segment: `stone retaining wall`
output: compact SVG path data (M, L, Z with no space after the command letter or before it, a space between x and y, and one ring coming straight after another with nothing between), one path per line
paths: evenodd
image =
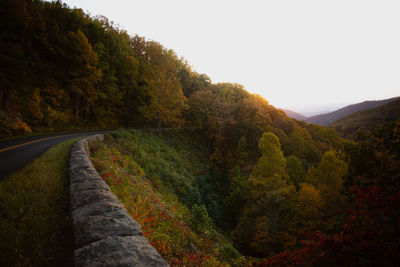
M70 188L71 210L74 239L74 266L169 266L155 249L142 234L140 225L134 220L130 216L125 208L116 197L94 168L88 156L89 152L89 142L97 140L103 140L104 136L102 134L92 136L82 139L74 144L71 152L69 172L70 176Z

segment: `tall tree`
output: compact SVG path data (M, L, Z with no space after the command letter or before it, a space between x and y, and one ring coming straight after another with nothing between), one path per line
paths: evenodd
M276 135L270 132L264 133L259 141L259 148L262 154L261 158L259 159L255 168L253 172L253 176L260 177L266 177L264 178L270 177L274 175L278 175L280 177L287 177L286 168L286 159L284 158L279 139Z
M333 150L324 153L321 161L316 168L313 167L309 169L307 175L310 182L319 190L324 203L324 213L327 218L331 218L338 215L342 215L344 210L344 200L341 192L343 188L343 178L347 173L348 168L348 164L342 159L340 154Z
M296 191L293 185L289 185L285 179L287 175L285 168L285 159L281 150L278 137L272 133L268 132L263 134L259 141L259 145L262 155L258 161L246 185L246 194L239 222L236 227L232 232L232 236L237 245L245 252L255 256L266 255L275 251L275 252L291 246L295 243L295 238L292 231L294 226L289 218L294 217Z
M297 189L299 189L302 182L306 182L305 181L306 174L301 162L296 156L290 155L287 159L287 164L286 168L291 182L294 184Z
M83 123L80 120L80 115L83 111L83 117L87 118L98 96L95 86L102 76L101 70L97 69L98 57L95 51L93 51L92 47L88 40L82 31L78 30L75 32L68 33L70 41L69 46L71 50L69 57L71 66L69 73L71 81L70 89L75 101L75 121L78 125Z
M141 109L142 114L150 121L156 122L160 135L162 125L182 125L182 113L185 107L185 99L178 76L179 68L179 61L175 53L171 50L166 49L156 42L151 41L147 42L142 38L136 36L133 40L132 44L134 48L135 54L139 57L141 66L139 72L142 86L146 88L149 99Z
M299 229L311 227L316 227L321 220L321 212L323 208L323 200L321 196L320 191L310 184L306 183L302 183L300 186L299 191L297 204L297 208L299 212L297 214L299 215L298 220Z

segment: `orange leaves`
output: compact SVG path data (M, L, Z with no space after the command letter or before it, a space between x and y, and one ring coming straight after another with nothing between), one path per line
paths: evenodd
M16 130L21 130L25 133L30 133L32 132L31 129L26 123L19 119L17 119L13 124L13 128Z
M103 174L102 173L102 178L111 186L117 186L121 184L122 184L122 179L115 175L111 172L107 172Z
M0 131L5 130L8 132L19 134L25 134L30 133L32 132L30 127L29 127L27 123L26 123L16 116L13 117L15 118L12 118L6 115L2 117L0 113Z

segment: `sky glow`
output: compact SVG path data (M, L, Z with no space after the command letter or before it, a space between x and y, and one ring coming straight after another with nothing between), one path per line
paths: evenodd
M381 0L377 1L365 0L318 0L308 1L292 0L260 1L210 0L195 1L187 0L107 0L66 0L62 1L71 7L75 6L94 15L104 15L132 35L137 34L158 42L185 58L195 71L206 74L215 82L236 82L244 85L248 91L262 95L274 106L289 109L307 114L311 111L328 111L347 104L376 99L383 99L400 95L400 1Z

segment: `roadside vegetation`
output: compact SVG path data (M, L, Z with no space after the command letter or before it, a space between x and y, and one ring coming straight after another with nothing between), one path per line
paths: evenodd
M347 143L344 152L332 150L324 152L317 164L305 169L298 158L294 156L286 157L281 149L279 137L270 132L265 132L257 142L261 153L256 162L248 157L245 139L240 139L232 157L234 168L222 172L219 165L215 163L206 143L194 131L182 130L168 130L163 132L161 138L156 132L135 130L119 132L108 135L104 143L98 143L93 149L92 160L100 174L126 207L133 218L141 224L144 234L172 266L241 266L245 264L259 266L322 266L330 262L339 266L355 266L367 261L373 264L381 263L388 266L399 260L396 254L398 247L398 212L399 204L398 183L392 174L398 173L398 123L394 123L355 143ZM368 169L363 164L366 159L370 159ZM371 152L368 148L372 143L376 146ZM376 155L373 151L383 151ZM384 140L380 144L375 140Z
M98 143L91 159L100 174L125 206L132 217L141 224L143 233L169 264L176 266L242 266L246 259L232 246L230 241L219 232L202 203L202 198L195 188L196 183L209 172L209 163L202 146L193 147L189 145L189 136L175 131L169 131L162 133L169 137L163 139L148 131L141 131L133 130L109 135L104 143ZM172 146L177 140L179 137L181 142L179 146Z
M398 266L400 246L400 168L400 123L395 108L381 113L392 122L372 114L367 116L368 130L357 133L352 141L341 138L335 130L291 119L261 96L249 93L242 85L235 83L213 83L207 75L198 73L172 50L141 36L131 36L104 17L91 17L81 9L71 8L59 1L2 0L0 4L0 127L0 139L26 134L85 128L158 128L158 134L147 131L126 131L110 134L106 142L95 149L93 160L103 178L126 206L132 216L142 224L144 233L171 265L243 265L244 258L250 263L272 266L298 265L303 266ZM41 159L0 183L0 233L2 237L0 248L0 265L58 265L69 252L59 250L69 235L63 235L67 222L67 161L71 142L48 151ZM345 137L354 129L344 128ZM161 130L164 128L181 128L186 130ZM353 118L350 124L356 123L359 118ZM378 127L377 122L388 123Z
M69 212L68 165L71 146L77 140L75 139L57 145L51 148L40 157L27 165L22 169L12 174L0 182L0 266L70 266L72 258L72 233Z

